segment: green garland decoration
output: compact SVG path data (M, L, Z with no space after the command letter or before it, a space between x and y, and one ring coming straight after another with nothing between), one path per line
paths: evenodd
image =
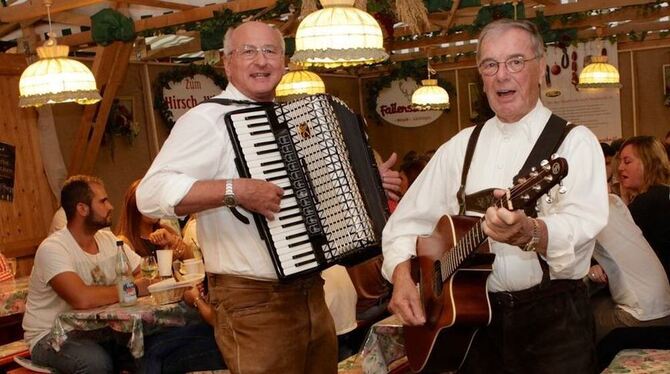
M373 80L369 80L366 84L367 95L366 104L368 115L372 115L378 120L378 124L382 126L383 122L376 110L377 101L380 91L389 87L393 81L408 78L412 78L419 82L426 78L426 60L412 60L393 65L390 72ZM434 77L438 81L438 85L447 91L451 99L456 98L456 91L451 84L438 76ZM444 111L448 112L449 108Z
M154 84L154 109L158 111L170 131L175 123L172 113L169 109L165 100L163 92L164 88L168 87L170 83L180 81L187 77L192 77L198 74L204 75L212 79L216 85L224 90L228 82L226 78L220 74L210 65L199 65L191 64L184 67L181 67L161 73L156 80Z

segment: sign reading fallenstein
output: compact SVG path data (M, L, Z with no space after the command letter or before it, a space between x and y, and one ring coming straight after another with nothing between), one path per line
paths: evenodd
M412 94L419 86L415 80L410 78L400 80L396 80L391 83L390 87L381 90L377 99L377 105L376 110L382 119L392 124L403 127L418 127L426 125L436 120L443 112L439 110L422 111L414 109L411 105L411 98Z
M216 85L212 79L202 74L197 74L192 77L186 77L180 81L171 82L168 86L163 88L164 101L171 112L175 121L188 110L201 102L219 94L222 89Z

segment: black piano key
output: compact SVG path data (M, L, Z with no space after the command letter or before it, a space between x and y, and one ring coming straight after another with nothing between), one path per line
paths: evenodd
M299 237L303 236L307 233L305 232L300 232L302 233L298 233L287 236L285 239L290 240Z
M283 179L287 176L285 175L280 175L278 176L272 177L265 179L269 182L277 180L279 180Z
M269 166L275 164L282 164L283 166L283 163L281 159L277 159L277 160L263 162L261 163L260 164L261 167Z
M290 210L297 208L298 208L298 205L294 205L292 206L288 206L280 209L280 212Z
M306 252L305 252L292 256L292 259L299 259L299 258L308 256L313 254L312 252L308 251Z
M310 242L309 239L304 240L299 242L292 243L288 245L289 248L296 247Z
M269 174L277 172L284 171L285 169L284 167L280 167L278 168L268 169L263 171L264 174Z
M299 220L294 222L281 225L282 228L286 228L297 225L302 224L303 224L303 221L301 220ZM291 245L288 246L291 247Z
M253 131L248 134L254 136L256 135L260 135L267 134L271 133L271 130L267 129L265 130Z
M261 155L271 153L275 153L279 150L276 148L272 149L270 149L257 152L256 153L257 155Z
M270 140L268 141L256 143L253 144L254 147L260 147L264 146L273 145L277 143L273 140Z
M283 220L296 217L299 216L301 216L301 214L300 212L296 212L296 213L286 215L277 217L281 220Z
M317 261L316 259L312 259L310 260L298 263L295 264L295 267L298 267L312 263Z

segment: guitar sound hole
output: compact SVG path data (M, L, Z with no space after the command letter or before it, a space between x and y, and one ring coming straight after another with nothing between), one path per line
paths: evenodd
M439 296L442 292L443 285L442 278L441 269L441 265L440 261L435 261L434 266L434 270L433 275L434 273L433 286L434 290L433 291L436 296Z

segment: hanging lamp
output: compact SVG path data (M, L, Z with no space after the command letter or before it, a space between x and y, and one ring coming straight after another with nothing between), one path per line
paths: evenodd
M315 73L305 70L298 66L293 64L289 64L289 71L282 78L275 90L275 96L277 100L281 102L299 98L306 95L312 95L320 93L325 93L325 85L322 79Z
M450 105L448 92L443 88L439 86L437 79L431 79L431 74L436 74L436 72L430 65L430 56L427 62L428 79L421 80L421 86L412 94L411 103L414 108L420 110L442 110L449 109Z
M602 36L603 30L601 26L596 29L596 34L598 38L599 48L601 52L600 56L591 56L591 63L585 66L582 70L579 76L579 82L576 88L621 88L620 77L619 73L616 67L608 63L607 50L601 47L602 41Z
M620 77L618 70L613 65L609 64L607 56L601 55L599 56L591 56L591 63L583 68L579 76L579 81L578 88L621 88Z
M322 9L312 13L305 17L298 27L295 40L296 50L291 58L292 62L306 67L311 66L318 66L328 68L378 63L386 60L389 56L383 48L383 34L378 22L369 14L352 6L355 0L321 0Z
M95 78L91 71L83 63L68 58L69 47L64 45L57 45L55 35L52 30L51 25L50 8L53 0L44 0L47 11L49 26L48 38L42 46L36 48L39 60L33 63L25 69L20 78L19 85L20 96L18 104L22 107L34 106L38 107L45 104L50 104L70 102L76 102L80 104L92 104L100 101L101 97L98 92Z

